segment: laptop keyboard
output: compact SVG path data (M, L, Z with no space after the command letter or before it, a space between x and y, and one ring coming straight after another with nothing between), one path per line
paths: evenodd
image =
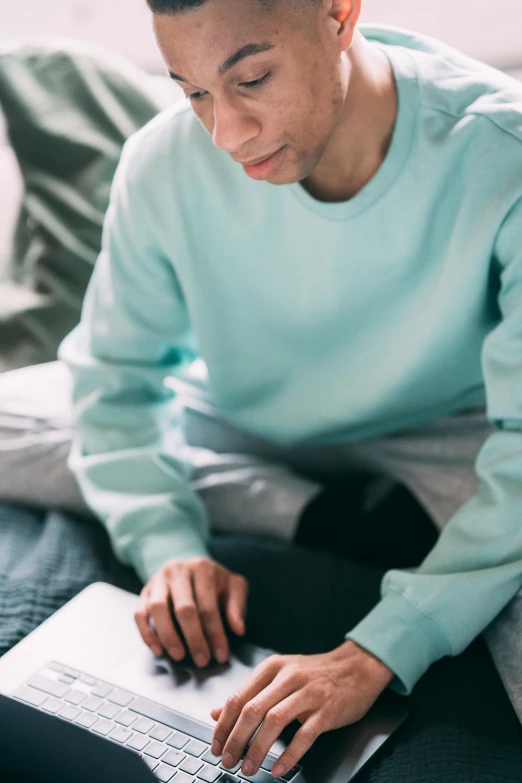
M232 769L222 767L221 758L210 753L210 741L204 741L205 728L186 716L53 660L32 676L11 695L37 708L69 721L131 749L140 755L160 781L179 783L244 783L249 780L258 783L288 783L296 778L301 766L297 766L280 778L271 777L270 770L277 757L266 756L256 775L246 776L240 772L242 760ZM207 727L206 734L211 737L212 729Z

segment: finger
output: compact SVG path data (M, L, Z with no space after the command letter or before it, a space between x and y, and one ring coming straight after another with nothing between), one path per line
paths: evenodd
M240 760L248 744L261 725L266 719L268 713L295 690L295 686L286 676L281 679L277 679L262 691L248 701L244 706L223 748L223 766L235 765Z
M163 647L175 658L180 659L184 656L184 645L176 630L172 619L169 600L170 600L169 589L164 577L160 577L152 582L149 592L149 597L147 605L148 615L153 619L155 628L156 634Z
M286 698L278 702L267 711L261 726L251 743L241 768L242 775L254 775L259 769L268 752L283 730L288 725L305 709L309 709L314 706L311 696L306 697L303 690L299 689Z
M293 768L310 748L322 732L321 725L321 718L319 713L315 712L298 730L294 736L291 742L271 769L271 773L273 777L280 777Z
M213 566L209 562L208 567L204 566L194 571L193 576L194 591L197 605L204 632L216 659L223 664L228 659L229 653L228 643L223 624L218 604L217 591Z
M164 652L156 634L151 627L148 620L147 604L148 600L148 588L144 587L139 596L136 609L134 616L138 629L146 645L150 648L154 655L159 656Z
M175 615L177 619L194 662L201 667L207 665L210 659L210 651L204 635L199 614L194 595L191 574L189 568L177 568L171 576L169 582Z
M229 625L236 635L243 635L245 632L245 623L247 599L249 588L249 584L245 577L239 574L231 574L228 581L227 592L225 600L226 604L226 614Z
M210 714L213 719L216 720L218 719L221 713L223 708L221 706L210 711Z
M220 754L228 738L230 733L238 718L244 705L266 687L274 678L279 670L283 656L273 655L258 665L244 686L229 697L221 708L221 712L213 734L211 751L215 756Z

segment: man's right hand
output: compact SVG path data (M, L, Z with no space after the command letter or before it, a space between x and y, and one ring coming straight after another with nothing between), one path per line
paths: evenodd
M243 635L245 631L245 618L249 583L244 576L230 571L219 563L207 557L184 559L171 559L156 573L142 589L134 617L143 639L155 655L160 656L165 648L174 660L182 660L188 651L197 665L203 667L209 663L212 655L222 664L229 658L229 647L222 620L220 609L224 609L229 626L236 635ZM187 651L172 619L172 609L188 647ZM155 629L149 624L152 618Z

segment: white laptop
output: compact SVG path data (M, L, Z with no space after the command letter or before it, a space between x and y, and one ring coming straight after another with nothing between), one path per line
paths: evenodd
M157 659L143 642L134 620L137 595L98 581L86 588L0 659L0 779L9 783L32 781L112 783L154 783L159 780L180 783L275 783L270 770L301 724L289 725L271 748L260 769L254 776L243 776L239 765L227 770L209 749L215 723L209 711L223 704L229 695L248 678L257 664L275 651L253 646L231 635L231 653L227 664L214 663L203 669L185 663L179 664L166 657ZM276 783L348 783L409 717L402 700L387 691L363 719L352 726L324 733L294 769Z

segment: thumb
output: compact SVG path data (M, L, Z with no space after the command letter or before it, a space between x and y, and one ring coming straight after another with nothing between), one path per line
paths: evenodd
M231 574L229 580L225 606L227 619L230 626L234 633L242 636L245 632L245 623L246 609L248 590L248 581L242 576L238 574Z

